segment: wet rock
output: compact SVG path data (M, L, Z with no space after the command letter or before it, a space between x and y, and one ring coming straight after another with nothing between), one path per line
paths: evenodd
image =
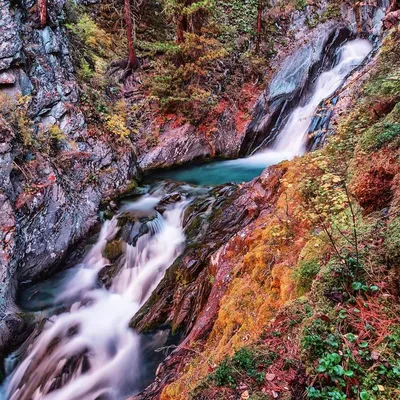
M168 195L161 199L160 204L163 205L173 204L177 202L181 201L182 198L180 193L175 193Z
M123 246L121 241L119 240L113 240L112 242L108 242L105 248L103 256L107 258L110 262L114 262L115 261L122 255L123 251Z
M351 31L336 22L329 21L320 25L307 37L307 43L299 48L282 62L279 70L273 77L271 82L257 102L253 113L254 117L247 129L240 150L240 154L248 155L261 146L264 147L272 142L286 122L289 115L295 106L300 103L302 98L309 96L309 90L320 71L330 69L334 63L336 49L351 36Z
M169 167L178 164L186 163L198 159L205 158L210 155L210 148L203 136L197 135L196 136L194 127L189 124L187 124L181 127L173 129L169 129L160 135L159 142L156 146L144 154L140 155L138 159L140 167L144 170Z

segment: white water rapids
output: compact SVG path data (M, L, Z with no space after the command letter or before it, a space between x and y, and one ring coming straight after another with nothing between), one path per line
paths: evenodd
M73 277L68 280L57 295L56 303L66 305L62 312L51 314L34 338L28 341L28 349L21 350L22 361L5 381L5 398L15 400L121 400L136 391L141 372L140 337L129 326L129 321L146 301L163 277L167 269L183 250L185 238L182 226L183 211L190 200L184 199L172 204L167 204L163 216L154 209L166 193L156 190L139 198L136 202L126 203L120 211L124 213L133 213L139 218L151 215L157 217L147 221L147 231L131 244L125 243L123 264L108 290L98 285L98 273L109 264L103 255L107 242L113 239L118 231L116 218L104 223L97 241L82 262L73 271ZM248 158L218 163L219 171L225 169L233 171L254 166L264 167L304 153L310 124L319 104L334 93L353 69L360 65L372 48L370 42L358 39L349 42L342 47L339 61L334 68L321 74L316 81L313 93L305 103L293 111L272 149L264 150ZM206 169L198 171L203 174L214 174L218 170Z
M175 204L169 205L163 215L158 213L156 218L148 222L149 232L138 238L135 247L125 243L125 255L124 264L118 275L114 278L110 290L98 287L97 280L99 271L109 263L102 254L108 241L113 239L118 231L116 219L104 222L97 242L87 255L66 287L58 296L58 300L75 300L67 312L50 317L39 336L31 343L27 356L12 375L7 384L7 399L78 400L121 399L135 391L136 380L140 377L139 337L129 326L129 321L144 303L162 278L166 270L183 249L184 237L181 225L182 213L188 201L184 200ZM68 381L55 391L51 389L56 377L60 375L71 357L86 354L90 366L85 366L82 358L77 361L72 376L64 376ZM148 214L161 198L153 195L145 195L136 203L126 204L124 211Z

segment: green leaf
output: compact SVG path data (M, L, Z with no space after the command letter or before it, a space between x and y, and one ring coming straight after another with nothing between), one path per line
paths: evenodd
M344 371L344 375L348 377L350 377L354 376L354 372L349 370L348 371Z
M363 390L360 394L360 399L363 400L370 400L371 397L370 396L368 392L364 391Z
M333 368L333 372L334 371L336 375L342 376L344 373L343 367L341 365L337 365Z
M353 282L352 285L352 289L355 290L361 290L361 289L363 285L361 282Z
M379 290L378 286L374 285L372 285L371 287L370 285L370 290L374 292L378 291Z
M347 333L349 334L344 335L350 342L354 342L357 338L357 337L358 336L351 333Z
M327 366L323 365L320 364L317 369L318 370L316 371L321 373L326 371L326 367Z
M329 357L334 363L338 364L341 360L341 358L339 354L335 353L331 353L329 356Z
M362 341L364 342L360 342L358 345L360 348L364 348L368 347L368 342Z

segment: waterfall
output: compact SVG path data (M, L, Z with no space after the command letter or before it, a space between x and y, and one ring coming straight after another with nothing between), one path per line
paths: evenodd
M14 400L71 400L120 399L137 391L137 385L141 378L140 337L129 326L129 321L149 297L164 275L165 271L182 251L185 239L182 227L182 214L189 200L183 200L173 204L169 204L162 215L153 208L160 202L161 196L153 195L143 195L137 202L128 202L120 208L122 212L129 211L140 215L151 214L153 219L148 221L148 232L139 237L135 246L126 243L122 269L113 280L110 289L99 288L97 282L99 271L108 265L108 260L102 256L108 241L112 240L118 232L117 219L106 221L103 225L97 241L82 262L74 270L73 276L58 295L56 301L65 304L70 304L66 312L49 317L40 333L29 344L28 350L24 352L25 357L6 382L6 398Z
M277 135L275 142L271 147L260 150L250 157L220 162L216 162L169 171L164 171L153 177L160 179L173 179L200 185L216 185L231 181L239 182L248 181L259 175L266 167L280 162L286 159L290 160L296 156L302 155L306 150L308 135L313 119L321 102L332 96L341 86L352 71L362 63L373 48L369 40L357 39L348 42L338 50L339 59L333 69L320 73L309 93L302 100L300 105L291 112L286 123Z
M263 150L248 158L243 160L244 163L263 164L270 165L285 159L291 159L296 156L302 155L306 150L307 136L311 123L320 103L334 94L336 90L340 88L348 75L363 62L372 49L372 44L367 40L361 39L357 39L348 42L340 49L340 58L337 64L331 70L321 73L316 81L313 92L305 104L298 107L291 113L287 122L279 134L271 149Z

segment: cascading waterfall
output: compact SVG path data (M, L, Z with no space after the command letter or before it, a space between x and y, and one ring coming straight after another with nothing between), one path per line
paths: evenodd
M166 270L183 249L184 239L181 221L183 210L189 201L185 200L169 205L162 215L153 209L162 199L153 195L145 195L136 203L126 204L122 209L142 215L149 214L155 215L154 219L147 222L148 232L139 237L135 246L126 243L124 263L118 275L114 278L110 289L99 288L97 284L98 274L108 263L103 254L107 242L114 238L118 230L117 219L104 222L97 242L77 268L74 275L62 292L58 295L57 302L70 303L68 311L50 317L37 337L32 340L22 362L7 380L6 389L7 399L20 400L30 399L61 400L121 399L137 390L136 386L141 376L140 343L139 337L129 326L129 321L144 303L162 278Z
M275 142L271 147L259 151L250 157L221 162L215 162L196 167L159 174L159 178L170 178L198 184L220 184L230 181L247 181L259 175L264 168L286 159L290 159L303 154L306 150L307 136L312 120L320 103L331 96L343 83L348 75L363 62L372 49L372 44L367 40L357 39L347 42L340 50L340 57L338 63L331 70L324 72L317 78L312 94L306 99L304 103L292 111L287 122L279 133Z
M138 390L138 383L141 379L140 336L129 328L129 321L146 301L163 277L166 270L183 250L184 236L182 225L183 211L190 200L185 198L166 206L162 215L155 209L165 194L163 187L144 195L135 202L127 202L120 208L120 213L134 213L136 220L147 219L140 227L135 226L124 232L124 256L122 265L108 290L98 286L98 274L110 264L103 256L107 242L112 240L118 232L117 219L105 222L96 243L81 263L69 272L68 276L54 283L56 290L63 284L55 299L43 303L52 307L32 336L18 352L22 360L6 380L4 387L5 399L20 400L77 400L122 399ZM304 153L310 124L319 104L337 90L351 71L363 61L372 48L368 41L359 39L347 43L341 50L340 60L335 67L319 76L312 95L300 106L293 111L272 148L265 150L245 159L214 163L188 170L190 175L169 175L180 180L193 181L192 176L201 177L193 183L216 184L234 180L249 180L267 166ZM187 187L180 186L184 192ZM210 183L210 178L217 178ZM144 223L145 229L140 231Z
M303 106L299 106L291 113L287 122L278 136L272 148L260 152L242 161L244 163L260 163L269 165L285 159L291 159L296 156L302 155L306 150L307 135L313 118L320 103L334 94L337 89L341 86L348 75L357 67L358 67L372 50L372 44L367 40L357 39L348 42L342 47L339 61L335 67L328 71L324 72L317 78L314 90L311 96Z

